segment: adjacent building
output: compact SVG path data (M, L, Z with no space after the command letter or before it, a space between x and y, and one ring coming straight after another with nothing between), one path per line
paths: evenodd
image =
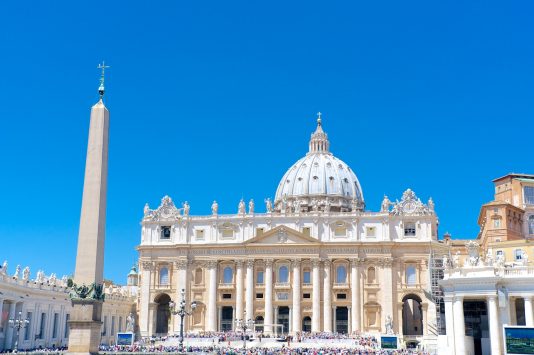
M69 331L68 324L72 308L66 277L59 279L53 274L46 276L40 270L34 279L30 279L30 272L28 267L23 270L18 266L12 274L8 272L7 264L6 261L0 269L0 352L14 349L17 334L15 329L9 324L9 319L15 319L20 317L29 321L26 327L20 330L18 337L18 350L63 347L67 346ZM114 344L117 332L126 331L126 321L129 314L135 312L136 294L136 271L134 268L128 278L130 286L120 287L109 282L105 283L105 299L102 314L101 344Z
M534 317L532 304L534 295L534 268L530 261L534 256L534 175L518 174L510 174L493 181L495 185L495 196L494 200L482 206L479 218L480 232L476 240L466 241L447 241L452 254L444 261L445 269L444 278L440 283L443 289L446 321L446 338L441 345L452 354L504 354L503 325L534 326Z

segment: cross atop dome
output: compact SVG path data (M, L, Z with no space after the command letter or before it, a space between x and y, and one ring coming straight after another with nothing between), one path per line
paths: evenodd
M309 154L318 153L329 153L329 148L330 142L329 142L327 134L323 131L322 126L322 113L318 111L317 116L317 127L315 132L311 136L309 147Z

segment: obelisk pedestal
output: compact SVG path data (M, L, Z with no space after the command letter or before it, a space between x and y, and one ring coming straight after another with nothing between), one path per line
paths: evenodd
M70 329L68 347L68 353L87 354L98 354L101 336L101 319L104 296L102 281L103 277L105 230L107 179L108 150L109 112L101 100L92 107L87 150L86 165L78 241L76 264L74 279L68 282L71 289L70 295L73 307L69 323Z

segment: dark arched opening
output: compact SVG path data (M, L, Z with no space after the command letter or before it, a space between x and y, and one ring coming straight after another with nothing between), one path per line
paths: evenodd
M408 336L414 336L423 335L423 321L422 306L421 299L416 295L411 294L407 295L403 298L402 315L402 327L403 335Z
M336 318L335 327L335 331L338 333L343 334L347 334L348 332L348 308L346 307L336 307L335 314Z
M220 330L224 332L225 331L231 331L233 328L233 322L234 324L233 317L233 307L231 306L223 306L221 310L221 325Z
M311 322L311 317L307 316L303 318L302 323L302 331L307 332L311 332L311 326L312 320Z
M281 306L278 308L278 312L277 323L278 324L282 325L282 333L286 335L289 331L289 307L285 306Z
M171 300L170 296L164 293L157 296L154 301L157 303L156 320L156 334L164 335L168 334L169 326L170 311L169 307L169 303Z
M255 327L256 331L261 332L265 331L264 330L264 320L263 316L257 316L255 319Z

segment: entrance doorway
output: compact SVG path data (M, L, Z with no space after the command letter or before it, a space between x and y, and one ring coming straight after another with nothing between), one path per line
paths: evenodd
M282 325L282 333L286 335L289 331L289 307L287 306L281 306L278 308L277 323L281 325Z
M170 313L169 304L170 300L170 296L166 294L160 294L154 300L157 304L156 319L156 334L161 335L167 335L168 333Z
M348 333L348 307L336 307L335 316L336 314L336 319L335 330L337 333L346 334Z
M305 332L311 332L311 317L307 316L303 318L302 323L302 331Z
M220 327L221 331L231 331L233 328L233 307L231 306L223 306L221 310L221 325Z
M255 320L255 330L259 332L263 333L264 329L264 320L263 316L257 316Z
M475 355L482 355L482 339L484 338L488 339L489 330L488 323L488 319L486 303L485 301L464 301L464 306L465 332L467 336L472 336L474 343L474 351Z
M403 298L402 313L402 326L403 335L410 336L414 336L423 335L423 316L422 311L421 300L417 295L408 295Z

